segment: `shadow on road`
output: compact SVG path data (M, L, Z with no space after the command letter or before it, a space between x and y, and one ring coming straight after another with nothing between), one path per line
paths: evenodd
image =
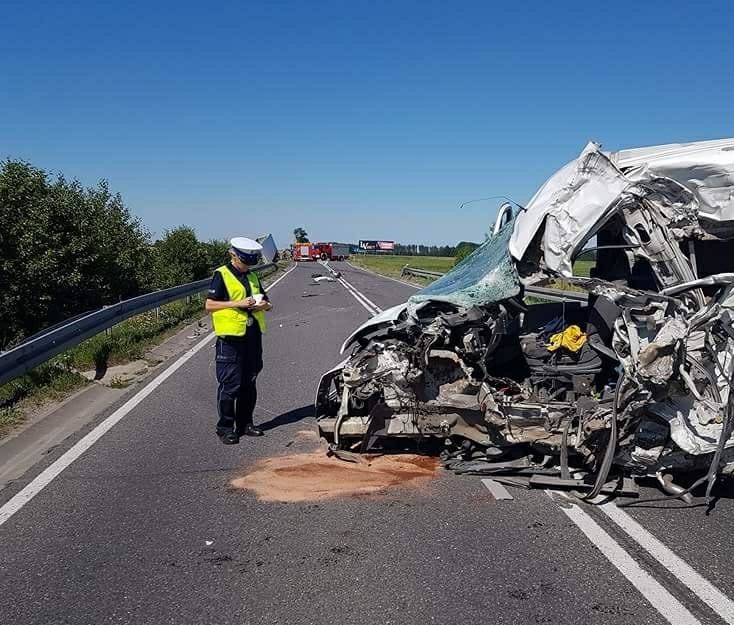
M259 428L265 431L300 421L306 418L313 416L313 405L307 405L281 414L264 423L258 425Z

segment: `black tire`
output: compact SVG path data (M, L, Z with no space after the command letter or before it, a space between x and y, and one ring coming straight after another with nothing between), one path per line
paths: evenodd
M320 257L322 261L324 261L328 260L328 255L327 257L326 253L321 253Z

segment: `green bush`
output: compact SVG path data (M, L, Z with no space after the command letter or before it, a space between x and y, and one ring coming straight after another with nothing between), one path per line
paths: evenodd
M226 263L229 259L229 253L230 245L227 241L221 240L211 240L202 244L207 256L207 264L210 271Z
M127 209L120 195L112 193L104 179L94 188L84 188L77 180L68 181L62 175L54 178L42 170L20 160L0 161L0 349L6 349L42 329L80 313L89 311L156 289L165 288L207 277L215 267L227 262L229 245L224 241L199 242L192 227L184 226L166 231L162 239L151 245L149 231Z
M154 267L154 282L156 288L167 288L201 279L209 275L210 269L208 250L204 244L198 241L194 229L187 226L181 226L165 232L163 239L156 241L153 247Z
M112 193L104 180L93 188L85 188L77 181L68 181L60 176L52 180L47 173L22 161L6 160L0 164L0 304L0 350L31 334L74 315L134 296L151 287L151 256L148 232L124 205L120 195Z

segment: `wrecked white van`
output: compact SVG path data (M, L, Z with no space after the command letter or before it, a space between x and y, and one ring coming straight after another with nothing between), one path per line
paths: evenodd
M591 142L576 159L551 176L525 207L501 206L492 236L462 263L399 306L374 317L345 341L346 361L323 376L317 392L316 415L319 429L335 453L439 447L447 467L461 472L511 476L530 485L569 487L591 498L604 491L623 490L630 477L653 476L671 496L688 499L693 488L707 482L708 497L718 474L734 472L734 400L730 391L734 374L734 139L606 152ZM692 485L685 489L674 482L679 473L695 473Z

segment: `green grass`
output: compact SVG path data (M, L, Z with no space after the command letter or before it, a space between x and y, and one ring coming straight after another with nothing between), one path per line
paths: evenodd
M380 274L400 278L424 286L434 280L432 279L401 275L402 268L406 265L416 268L444 273L451 269L454 265L454 257L412 256L381 255L353 255L349 261L356 265ZM574 263L573 274L577 277L589 277L590 269L595 266L595 260L581 260ZM555 279L549 286L563 290L573 290L584 291L580 287L573 285L562 279Z
M596 260L579 260L574 263L573 268L573 275L577 277L589 277L590 271L596 264Z
M62 355L37 367L28 373L5 384L0 387L0 437L4 436L14 427L20 424L25 420L27 410L44 402L60 399L89 383L86 379L71 369L68 358Z
M68 352L67 356L72 367L83 370L108 366L142 358L148 349L173 333L184 323L203 315L203 299L199 296L193 296L190 303L184 300L162 306L158 313L151 311L138 315L115 326L108 331L90 338Z
M378 255L353 255L349 261L356 265L384 275L400 278L402 269L406 265L415 268L444 273L454 266L454 257L416 256ZM421 284L432 281L419 279L414 276L405 276L402 278Z

